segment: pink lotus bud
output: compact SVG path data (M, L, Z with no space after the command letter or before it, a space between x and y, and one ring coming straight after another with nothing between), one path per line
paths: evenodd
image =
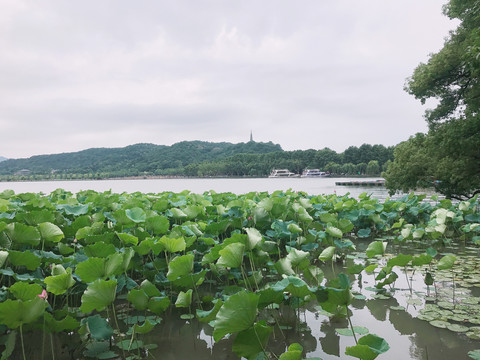
M252 220L252 217L250 216L249 215L248 220Z
M48 296L47 292L44 288L42 292L42 293L38 295L36 295L40 298L47 300Z

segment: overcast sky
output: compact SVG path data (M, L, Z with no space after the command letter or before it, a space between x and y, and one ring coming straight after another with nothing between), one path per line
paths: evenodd
M448 33L458 25L443 15L441 9L446 0L235 0L146 0L142 1L108 0L69 1L65 0L0 0L0 157L19 158L41 154L77 151L93 147L120 147L141 142L168 145L185 140L223 141L235 143L248 141L251 130L256 141L279 143L285 150L330 148L342 153L349 145L374 144L395 145L417 132L427 130L423 115L425 107L403 90L405 80L419 63L427 61L428 54L440 50Z

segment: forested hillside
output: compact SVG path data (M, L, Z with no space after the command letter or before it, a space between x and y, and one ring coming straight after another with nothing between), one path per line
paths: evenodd
M330 149L283 151L280 145L269 143L252 142L235 144L227 143L213 143L198 141L187 141L168 146L149 144L138 144L120 148L94 148L72 153L33 156L27 159L11 159L0 163L0 180L14 180L19 178L32 180L37 179L105 178L112 177L164 175L189 176L267 176L273 168L285 168L300 174L306 168L316 168L340 175L379 175L388 161L393 159L393 148L380 145L371 145L365 144L359 147L351 146L340 154Z

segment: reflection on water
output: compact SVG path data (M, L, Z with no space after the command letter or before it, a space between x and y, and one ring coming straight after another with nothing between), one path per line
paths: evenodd
M480 347L480 341L474 341L464 335L445 329L439 329L416 317L424 305L425 289L420 271L412 276L414 290L411 294L402 272L395 268L399 276L394 288L388 290L392 297L385 299L376 299L372 297L375 293L367 289L374 281L374 276L365 274L360 284L352 275L352 291L363 294L367 299L355 299L349 308L352 312L352 322L354 326L366 327L372 333L381 336L388 342L391 349L377 358L391 360L468 359L467 353ZM267 313L262 312L260 316L270 324L278 324L270 338L268 349L278 355L285 351L291 343L297 342L303 345L306 358L318 357L324 360L334 360L351 358L344 355L346 347L355 345L353 337L338 334L335 329L348 328L348 320L341 318L329 318L321 313L315 303L310 303L307 308L300 311L284 305L277 309L270 309ZM187 359L206 360L210 359L223 360L234 360L239 358L231 352L234 336L215 343L213 339L213 327L195 320L181 320L177 310L173 309L163 315L163 320L152 332L141 337L144 344L154 344L158 347L150 352L150 358L166 360ZM78 359L83 355L69 353L67 349L82 349L81 342L76 336L69 337L65 334L61 334L54 340L57 360ZM42 344L42 335L38 333L29 333L26 337L28 359L36 359ZM356 260L348 259L344 266L337 266L336 273L343 271ZM21 354L17 352L11 359L22 359ZM391 309L402 305L407 311ZM324 268L326 273L332 269L329 265ZM410 300L421 300L421 306Z
M383 300L372 298L375 293L365 288L373 285L373 275L364 275L360 285L357 281L353 282L353 291L363 294L367 299L355 299L351 306L353 326L367 327L371 333L384 337L391 349L377 359L409 360L446 359L467 359L467 352L480 347L480 342L469 339L465 335L434 327L427 322L416 318L424 302L425 291L421 274L414 274L412 278L414 291L410 292L403 273L396 267L399 277L394 288L390 289L391 297ZM315 304L309 304L308 308L302 310L298 317L298 311L287 306L283 306L274 310L273 317L281 327L276 326L269 343L269 349L278 355L287 349L289 344L297 342L303 345L306 358L318 357L324 360L345 359L345 347L354 345L354 338L337 334L336 329L348 327L348 320L340 318L329 318L319 312ZM173 313L149 336L149 340L159 346L153 353L158 359L168 359L191 358L194 353L196 359L238 359L231 353L232 339L225 339L215 344L212 337L213 329L207 324L201 324L194 319L190 321L181 320ZM422 300L422 305L409 303L411 299ZM407 311L395 310L391 307L403 306ZM348 259L346 266L351 265L354 260ZM329 265L324 271L331 270ZM343 271L339 266L336 271Z

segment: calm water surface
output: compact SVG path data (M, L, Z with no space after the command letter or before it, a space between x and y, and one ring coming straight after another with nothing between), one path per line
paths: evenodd
M384 187L364 187L336 186L335 181L373 181L381 178L287 178L283 179L259 178L236 178L230 179L218 178L205 179L148 179L126 180L100 180L19 182L0 182L0 191L11 189L17 193L30 192L38 192L49 193L59 188L75 193L82 190L93 190L101 192L110 190L117 193L128 192L159 193L167 191L178 192L188 190L194 193L201 193L212 190L218 193L223 192L230 192L238 194L243 194L255 191L264 191L273 192L277 190L288 190L303 191L311 195L328 194L334 194L342 195L349 193L355 197L364 192L371 194L375 197L383 199L388 195Z

